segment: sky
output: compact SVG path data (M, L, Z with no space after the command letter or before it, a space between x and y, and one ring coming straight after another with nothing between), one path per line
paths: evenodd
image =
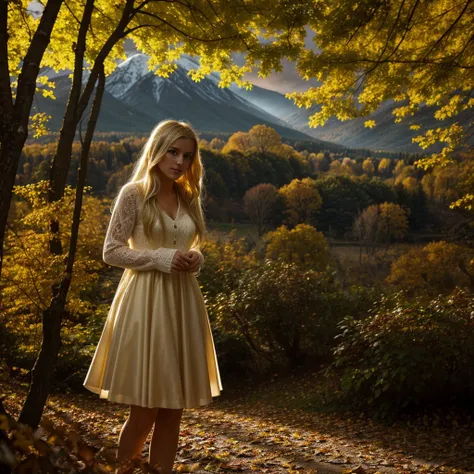
M288 61L283 61L283 71L280 73L276 73L266 78L259 78L256 73L249 73L246 77L249 81L258 86L285 94L289 92L300 92L305 91L310 87L317 85L317 81L314 79L307 81L303 80L299 75L296 69L295 64ZM307 35L305 39L305 48L317 51L313 41L314 36L314 32L307 26L306 31Z
M316 85L316 80L305 81L297 73L294 63L286 61L283 64L283 71L280 73L275 73L266 78L259 78L256 73L247 74L245 78L254 84L263 88L273 90L284 94L290 92L299 92L306 91L308 88Z

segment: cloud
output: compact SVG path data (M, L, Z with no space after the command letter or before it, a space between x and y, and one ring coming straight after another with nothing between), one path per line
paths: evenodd
M256 72L248 73L245 77L245 79L260 87L276 91L284 94L290 92L300 92L305 91L310 87L317 86L317 82L314 78L307 81L300 77L293 62L283 61L283 71L279 73L274 73L265 78L259 78Z

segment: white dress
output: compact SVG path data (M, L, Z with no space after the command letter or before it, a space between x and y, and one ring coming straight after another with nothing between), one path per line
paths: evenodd
M214 396L219 396L222 388L218 364L210 324L203 297L195 274L188 272L171 273L171 263L177 249L183 252L190 250L195 237L195 224L180 202L175 220L163 212L163 222L166 228L165 238L158 218L155 225L152 240L146 239L140 213L142 200L137 183L130 183L122 188L114 208L104 244L104 261L110 265L125 268L109 312L100 340L84 383L86 388L111 401L145 407L182 408L191 408L209 404ZM203 256L195 249L199 253L202 266Z

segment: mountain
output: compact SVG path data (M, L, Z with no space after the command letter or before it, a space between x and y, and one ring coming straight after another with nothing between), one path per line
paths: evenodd
M276 117L228 88L218 88L218 78L215 74L196 83L188 75L189 69L199 66L191 57L185 57L180 60L176 71L167 78L161 78L148 69L148 57L143 54L134 54L116 68L106 81L106 87L97 126L97 131L108 131L146 133L160 120L171 118L189 121L198 131L229 133L248 130L256 124L265 124L271 126L283 137L291 139L311 139L304 132L288 127L282 119ZM53 117L49 124L52 131L60 128L70 87L69 72L54 75L51 71L44 70L42 74L47 74L54 83L56 100L46 99L37 94L36 101L37 108Z
M424 130L444 124L433 118L433 108L424 107L413 117L406 118L402 123L394 123L393 109L399 104L388 101L369 117L355 119L343 122L336 119L330 119L323 127L309 128L308 123L309 117L316 112L315 108L309 109L299 108L282 94L254 86L250 92L235 86L231 88L234 92L265 111L285 121L287 126L297 129L317 139L339 144L351 148L362 148L382 151L419 153L423 151L417 144L412 142L412 138L421 134ZM457 118L462 123L467 124L471 119L468 113L463 113ZM377 125L371 129L365 127L364 122L370 119L375 120ZM408 129L411 124L422 124L422 128L416 131ZM438 150L440 145L428 148L425 152L433 152Z
M411 140L428 128L444 124L435 120L431 109L424 108L414 117L410 117L400 124L394 123L392 111L397 106L392 102L386 102L370 117L343 122L331 118L324 127L308 128L308 119L317 109L298 108L282 94L256 86L249 91L233 85L224 89L218 87L219 76L215 73L196 83L188 76L188 71L200 67L193 57L183 56L178 62L178 69L168 78L161 78L148 68L148 56L136 52L119 65L107 79L97 130L147 134L158 121L168 118L182 119L188 121L201 132L228 134L238 131L246 131L256 124L265 124L275 128L282 137L294 140L317 140L325 150L334 148L334 143L344 147L396 152L422 152L421 148ZM45 99L38 94L35 101L35 108L53 117L49 125L52 130L59 130L67 101L70 87L69 71L63 71L59 74L45 67L41 72L55 82L56 100ZM365 127L364 122L370 118L375 120L377 125L371 129ZM467 111L459 120L462 124L470 122L470 115ZM408 129L410 124L422 124L422 128L417 131ZM436 151L435 146L425 152Z
M229 87L235 94L276 117L278 117L288 123L287 121L289 116L300 110L294 104L291 100L287 99L284 95L277 92L262 88L254 84L251 90L243 89L233 84Z
M417 144L412 142L412 138L418 136L425 129L435 125L432 110L423 109L414 117L409 117L401 123L394 123L394 116L392 112L399 104L388 102L383 104L376 112L367 117L362 117L343 122L334 118L329 120L324 126L310 129L308 125L309 116L315 113L316 109L297 109L288 118L288 124L319 139L332 141L350 147L395 152L402 152L419 153L423 151ZM375 128L367 128L364 124L368 119L375 120L376 124ZM419 130L410 130L409 125L423 123L423 128ZM430 152L435 150L430 148Z

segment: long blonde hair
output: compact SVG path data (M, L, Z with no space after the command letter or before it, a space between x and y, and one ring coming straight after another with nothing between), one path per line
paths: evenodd
M157 205L156 197L161 185L159 176L155 168L164 157L170 146L178 139L185 138L193 140L195 144L195 152L190 165L186 171L176 182L176 187L181 203L185 205L189 214L196 226L196 237L193 243L193 247L199 247L203 240L205 232L205 222L202 209L202 202L204 170L201 159L197 135L190 125L185 122L170 120L165 120L156 125L143 148L135 165L133 174L129 181L140 184L143 201L141 215L144 226L145 236L151 240L154 223L159 217L162 229L164 229L162 212Z

